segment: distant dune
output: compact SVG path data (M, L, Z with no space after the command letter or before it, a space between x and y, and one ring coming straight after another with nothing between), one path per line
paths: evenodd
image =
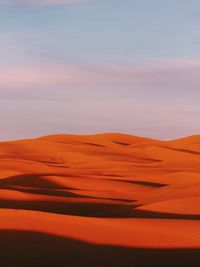
M0 143L0 254L2 267L50 267L79 266L90 267L94 266L101 267L149 267L153 266L168 267L195 267L200 266L200 154L200 136L193 136L171 141L162 141L121 134L99 134L95 135L52 135L35 139Z

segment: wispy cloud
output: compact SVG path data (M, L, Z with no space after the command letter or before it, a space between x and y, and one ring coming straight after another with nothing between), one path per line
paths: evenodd
M200 84L199 76L200 74L200 60L163 60L159 61L150 61L138 66L134 65L120 65L100 67L92 67L77 65L46 65L27 67L14 67L6 68L0 66L0 89L5 88L11 89L14 88L24 88L27 90L30 88L52 88L56 87L66 88L70 86L71 89L76 88L82 89L85 88L102 89L107 88L115 90L118 89L123 91L124 89L135 90L174 90L179 91L188 89L189 90L199 90Z
M13 7L29 7L46 6L62 6L69 5L78 4L86 2L88 2L91 0L2 0L4 1L0 1L0 6Z

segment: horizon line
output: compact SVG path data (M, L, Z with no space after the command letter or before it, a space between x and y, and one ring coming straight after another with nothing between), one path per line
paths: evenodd
M27 138L12 139L6 140L0 140L0 143L10 142L25 141L31 140L35 140L46 137L57 136L91 136L110 135L117 135L128 136L133 137L146 139L163 142L170 142L185 139L195 137L200 137L200 133L198 134L188 135L171 139L162 139L150 137L131 134L120 132L100 132L98 133L91 133L93 134L88 133L84 134L84 133L79 134L69 133L60 133L39 135L32 138Z

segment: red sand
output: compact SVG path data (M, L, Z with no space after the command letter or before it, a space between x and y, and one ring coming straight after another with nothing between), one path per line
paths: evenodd
M199 266L200 226L200 136L195 136L173 141L159 141L151 139L119 134L101 134L90 136L68 135L58 135L43 137L39 139L0 143L0 244L2 267L13 266L95 266L125 266L129 264L142 266L162 266L163 262L171 266L181 266L187 263L191 266ZM19 253L20 248L26 255Z

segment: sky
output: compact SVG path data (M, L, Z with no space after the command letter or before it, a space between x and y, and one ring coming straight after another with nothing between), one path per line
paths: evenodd
M12 140L24 138L32 138L49 134L64 133L87 134L106 132L118 132L167 140L200 133L200 0L194 0L54 0L0 0L0 140Z

